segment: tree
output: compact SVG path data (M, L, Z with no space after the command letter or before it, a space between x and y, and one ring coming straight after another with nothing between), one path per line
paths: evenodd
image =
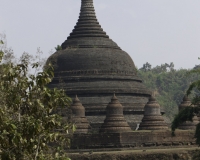
M194 115L200 115L200 79L195 81L189 86L189 87L187 91L187 95L190 95L194 90L194 95L192 100L192 104L190 104L194 107L189 106L184 109L177 114L172 123L171 129L172 127L172 132L174 135L174 132L178 127L180 124L186 121L192 121ZM198 125L197 123L195 134L196 142L199 146L200 144L200 123ZM190 72L191 73L196 74L200 74L200 69L195 69Z
M4 55L2 61L4 63L15 62L16 56L15 58L14 53L11 47L8 48L7 45L6 35L1 33L0 34L0 51L4 53Z
M160 105L164 108L166 117L167 117L171 120L173 120L175 116L178 112L178 106L181 102L184 95L188 88L191 83L192 82L198 80L200 77L197 73L191 74L187 74L191 71L188 69L183 69L175 70L174 68L174 64L172 63L168 64L167 63L163 64L159 65L161 66L152 67L151 70L147 71L143 70L138 70L138 74L141 78L142 79L145 86L149 89L155 91L156 97Z
M140 70L146 72L151 70L151 64L147 62L144 64L143 63L143 67L138 70Z
M62 47L59 45L58 44L56 48L55 46L55 50L58 51L62 50Z
M29 74L28 69L29 63L26 58L22 58L21 63L17 64L11 62L9 63L1 63L0 67L1 71L0 76L0 126L0 158L3 160L21 160L26 159L33 160L68 159L62 148L69 146L69 136L73 129L74 128L72 124L68 122L63 122L62 117L56 114L56 110L60 108L68 107L71 102L71 98L67 97L64 90L54 89L49 89L47 86L54 76L53 71L53 67L49 64L45 69L45 71L34 74ZM31 68L36 69L40 66L37 63L33 63ZM2 62L4 52L1 48L0 57L0 61ZM0 44L4 44L2 40Z

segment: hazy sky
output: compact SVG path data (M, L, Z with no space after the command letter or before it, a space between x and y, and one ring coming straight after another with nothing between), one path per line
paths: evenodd
M176 68L191 68L200 63L198 59L200 56L200 0L94 0L97 17L102 27L113 40L125 51L129 53L138 68L142 67L145 62L148 62L154 66L164 63L174 62ZM7 36L8 46L11 46L16 54L21 54L25 51L35 55L37 47L42 47L41 48L47 58L49 56L48 52L56 46L64 41L73 29L77 21L79 15L81 0L0 0L0 33L5 33Z

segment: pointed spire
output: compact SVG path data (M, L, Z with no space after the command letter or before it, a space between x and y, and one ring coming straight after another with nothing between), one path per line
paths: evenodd
M188 96L186 95L184 95L183 100L179 106L179 111L180 111L185 108L191 106L191 102Z
M152 91L151 97L149 98L149 102L150 102L153 103L151 102L155 103L156 102L157 104L155 97L155 91Z
M73 119L72 117L73 124L74 122L76 126L76 130L75 133L87 133L89 128L89 123L86 117L85 116L85 109L82 105L79 99L78 98L77 94L75 98L73 101L73 103L71 107L72 109L73 115Z
M155 97L155 91L152 91L152 92L151 96L154 97Z
M74 99L73 100L73 104L77 106L82 106L82 105L77 95L76 95Z
M119 104L118 98L116 97L115 92L115 90L112 98L111 101L112 102L115 100L117 100Z
M80 99L79 101L77 94L74 100L76 102L80 102Z
M72 107L72 111L75 116L84 117L85 115L85 109L82 105L82 104L79 99L77 95L76 95L73 101L73 103L71 107Z
M75 28L68 38L69 39L81 37L100 37L109 38L100 26L95 14L95 8L94 10L93 0L82 0L80 15L76 26L75 27Z
M97 48L110 48L119 49L121 50L119 46L109 38L109 36L104 32L99 23L96 17L95 11L93 3L93 0L82 0L80 14L78 21L72 32L65 42L62 45L62 49L71 48L94 48L94 46Z
M150 95L152 96L149 98L149 103L157 103L154 95Z

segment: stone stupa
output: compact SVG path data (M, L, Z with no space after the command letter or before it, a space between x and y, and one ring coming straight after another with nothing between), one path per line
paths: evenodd
M195 113L194 116L192 120L193 121L186 121L180 124L178 128L178 129L185 130L194 130L196 129L196 125L199 123L199 119ZM192 104L188 96L186 94L183 98L183 100L179 106L179 112L186 108L187 107L194 107L190 104Z
M145 106L145 111L144 116L141 123L139 127L139 130L167 130L168 128L168 127L165 121L164 120L163 116L161 115L160 106L157 102L155 98L153 97L155 96L151 96L148 103Z
M50 62L54 65L54 70L55 76L49 86L51 88L60 88L61 85L66 90L66 94L70 97L74 97L77 93L86 110L86 115L91 124L95 128L99 128L106 116L106 106L110 100L110 96L115 90L121 103L124 107L124 116L131 126L131 127L135 129L137 123L140 123L144 112L144 105L146 104L151 93L143 84L141 79L137 75L136 68L133 61L129 55L124 51L113 41L109 37L102 29L96 17L93 4L93 0L82 0L80 15L77 23L72 32L62 45L62 50L58 51L49 57L47 63Z
M186 94L183 98L183 99L181 103L178 107L179 108L179 112L187 107L191 106L191 102L188 96Z
M73 101L73 103L71 107L72 109L72 122L75 123L76 127L76 131L74 133L78 134L83 133L88 133L88 132L90 128L89 122L88 121L86 117L85 116L85 109L82 105L80 101L77 96L76 97Z
M111 101L108 105L106 109L107 115L106 113L106 118L100 129L100 133L117 133L126 132L130 132L132 131L130 127L124 117L123 112L123 107L120 103L115 95L114 93L114 95L111 100Z

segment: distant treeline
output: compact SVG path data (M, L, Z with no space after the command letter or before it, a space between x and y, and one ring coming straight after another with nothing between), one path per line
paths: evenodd
M147 88L153 91L154 91L156 98L159 103L164 109L166 114L165 114L171 121L178 112L178 106L181 102L190 84L198 79L200 79L200 76L196 74L190 74L191 69L177 69L179 70L174 69L174 64L172 63L168 64L166 63L152 68L151 64L147 62L147 63L144 64L142 68L138 69L138 74L139 76L143 81ZM193 68L194 69L198 69L199 67L198 65Z

